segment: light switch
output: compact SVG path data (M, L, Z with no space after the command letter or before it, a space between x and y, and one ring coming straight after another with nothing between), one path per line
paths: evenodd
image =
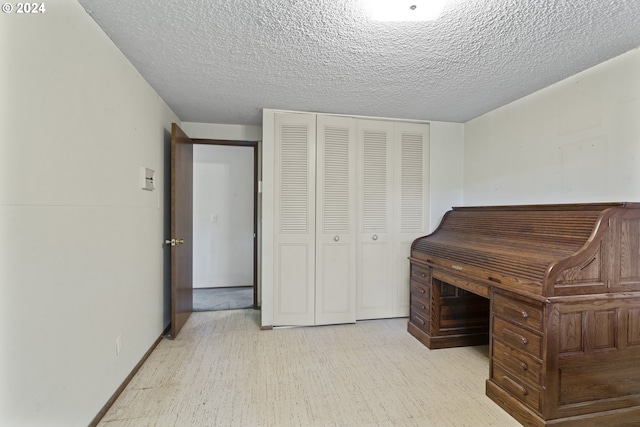
M212 223L218 222L217 221L217 214L211 214L210 217Z
M145 167L141 167L141 188L145 190L152 191L155 189L155 171L151 169Z

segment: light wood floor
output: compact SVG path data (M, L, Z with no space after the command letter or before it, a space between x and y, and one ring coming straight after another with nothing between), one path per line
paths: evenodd
M521 425L485 396L485 381L488 375L487 347L429 350L406 332L406 319L363 321L350 325L279 329L268 331L259 331L259 312L252 310L193 313L177 339L162 341L100 423L101 427L130 426L440 426L501 427Z

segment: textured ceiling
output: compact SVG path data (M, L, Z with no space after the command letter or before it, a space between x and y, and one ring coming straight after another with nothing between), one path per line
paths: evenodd
M262 108L271 108L414 119L464 122L606 60L640 46L640 0L449 0L441 18L434 22L373 22L367 16L366 0L78 0L182 121L260 125Z

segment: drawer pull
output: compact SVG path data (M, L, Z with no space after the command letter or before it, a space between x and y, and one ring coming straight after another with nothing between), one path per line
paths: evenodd
M422 304L420 305L423 310L424 310L427 308Z
M504 307L504 311L510 314L511 316L516 317L521 317L524 319L528 319L529 317L529 313L525 310L521 310L517 308L508 305Z
M512 387L519 391L525 397L528 393L528 391L523 387L519 384L509 378L510 377L502 376L502 381L507 383Z
M426 273L422 272L424 273L421 273L421 277L425 278L426 277Z
M425 292L425 290L421 288L420 290L423 295Z
M421 319L416 317L415 319L422 325L425 325L425 322Z
M521 368L525 371L529 370L528 369L528 366L526 362L520 362ZM510 355L507 351L503 352L503 357L506 359L511 358L511 353Z
M520 342L521 344L526 346L528 343L528 339L514 332L509 329L504 329L503 331L505 338L510 338L510 340L515 340L516 342Z

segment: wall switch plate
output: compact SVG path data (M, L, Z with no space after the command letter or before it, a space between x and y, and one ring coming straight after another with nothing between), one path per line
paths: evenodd
M218 218L217 214L211 214L210 217L210 219L212 223L216 223L218 219Z
M155 188L155 171L151 169L145 167L141 167L141 188L144 190L153 191Z

